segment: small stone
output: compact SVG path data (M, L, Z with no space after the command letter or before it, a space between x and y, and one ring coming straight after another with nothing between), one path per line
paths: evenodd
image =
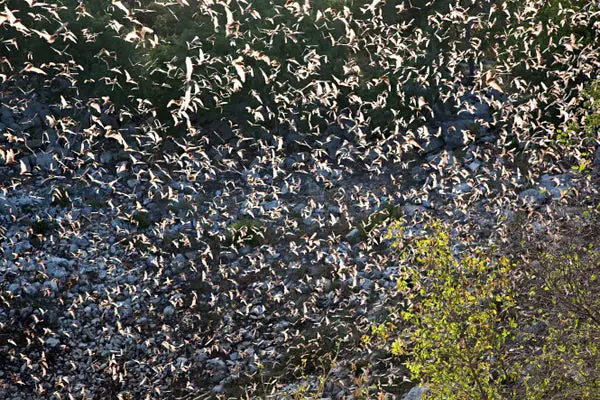
M10 285L9 284L8 291L9 291L14 294L19 290L20 286L18 283L14 283Z
M527 205L534 206L540 206L544 204L548 201L549 197L548 193L544 191L538 189L532 188L533 189L528 189L520 193L519 196Z
M448 122L442 123L442 129L444 140L448 149L453 149L462 147L465 143L465 131L469 131L473 125L473 120L469 119L465 119L463 120L459 120Z
M104 268L100 268L97 273L98 277L100 280L104 280L107 276L107 272Z
M414 386L403 398L403 400L420 400L425 392L426 392L426 389L420 386Z
M419 164L411 169L411 177L415 182L416 183L422 183L426 180L428 175L427 174Z
M208 359L208 357L205 351L204 350L200 350L195 353L196 358L199 363L202 363Z
M56 292L58 291L58 287L57 283L53 280L48 280L44 282L43 287L51 289L51 291Z
M423 206L411 204L405 204L404 209L406 216L412 217L418 213L422 213L426 210Z
M373 288L375 283L372 280L368 279L363 279L362 283L361 284L361 289L362 289L368 292Z
M217 394L221 394L225 392L223 385L218 385L214 387L213 386L212 392Z
M100 155L100 162L104 164L108 164L112 161L113 157L112 153L110 152L105 152Z
M168 306L164 308L163 313L166 316L170 316L174 314L175 313L175 309L172 306Z
M263 305L261 304L257 304L251 311L251 313L255 315L261 315L263 314L265 310Z
M466 183L463 183L457 186L456 185L456 190L462 194L467 193L472 189L472 186L470 184Z
M261 204L264 211L270 211L275 209L279 207L279 201L276 200L272 201L264 202Z
M481 164L482 163L477 160L473 160L468 166L469 169L473 172L477 170L481 165Z
M35 295L37 293L37 289L35 286L31 285L28 285L23 288L23 292L28 295L31 296Z
M226 363L222 360L218 358L214 358L209 360L208 359L207 365L208 363L208 366L214 369L222 371L227 369Z
M53 347L58 347L56 346L60 345L60 340L56 338L49 338L45 340L45 342L48 346Z
M56 161L53 157L52 154L46 153L41 153L36 156L35 157L35 164L45 171L53 171L57 169L58 165Z
M345 237L346 240L350 243L355 243L359 241L360 239L360 231L358 228L354 228L353 230L348 233Z
M306 206L307 205L303 203L299 203L293 208L293 212L298 213L300 213Z
M444 146L444 142L441 139L434 136L430 136L426 141L424 144L423 149L425 153L433 153L439 150Z

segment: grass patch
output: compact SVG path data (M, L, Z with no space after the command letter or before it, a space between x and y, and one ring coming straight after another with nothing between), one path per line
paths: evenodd
M150 227L151 226L151 222L149 218L149 216L147 212L137 212L133 215L132 219L133 223L135 223L139 229L146 229Z
M108 204L106 201L98 200L94 198L88 200L88 205L96 209L100 209L104 208L108 206Z
M402 215L402 211L400 207L389 203L386 203L377 211L371 214L361 222L359 228L362 238L365 239L369 236L374 229L383 225L389 222L389 221L399 219Z
M260 221L252 219L241 219L234 222L228 227L225 242L226 246L233 246L237 248L243 247L247 245L253 247L259 246L265 243L265 239L268 229Z
M42 219L38 218L38 219L32 222L30 226L32 231L35 235L40 235L44 236L49 234L53 232L57 229L57 223L49 219Z
M72 203L70 197L69 193L66 189L58 187L54 187L52 191L51 202L52 205L63 207L67 207Z

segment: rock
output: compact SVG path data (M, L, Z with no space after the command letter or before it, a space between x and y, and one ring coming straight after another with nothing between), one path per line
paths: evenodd
M53 280L46 280L43 285L44 290L45 289L49 289L54 292L56 292L58 291L58 287L57 283Z
M264 211L270 211L278 208L279 206L279 201L277 200L272 200L274 201L269 201L261 203L261 205Z
M117 116L104 113L102 113L99 119L102 124L102 125L111 127L114 129L118 129L120 124L119 123Z
M569 190L571 182L571 178L568 174L552 175L548 175L546 174L541 177L541 181L540 186L544 189L549 192L549 193L553 199L558 199L562 197L563 193Z
M58 280L65 278L67 275L66 269L61 266L53 263L48 263L46 266L46 271L49 276L53 278L60 279Z
M593 165L598 168L600 168L600 145L596 150L594 154L594 158Z
M265 311L265 309L263 305L261 304L259 304L252 308L251 313L258 316L262 315Z
M26 295L33 296L37 293L38 289L36 286L32 285L28 285L24 287L23 286L23 291Z
M479 138L477 140L478 143L496 143L497 139L493 136L491 135L487 135Z
M290 168L294 166L294 165L297 161L295 157L291 156L287 156L283 161L283 167L286 168Z
M175 309L171 306L168 306L164 308L163 313L166 317L173 315L175 313Z
M425 153L431 153L435 152L443 147L444 143L440 137L436 136L436 132L432 132L432 128L430 128L424 126L417 129L417 135L420 145L422 146Z
M346 240L350 243L357 243L360 239L360 231L358 228L354 228L353 230L348 233L345 237Z
M404 211L406 216L412 217L413 216L419 212L425 212L425 208L423 206L419 205L410 204L406 204L404 207Z
M328 154L331 159L335 159L336 158L336 154L338 150L341 146L343 141L339 138L335 136L330 136L327 141L322 145L323 149L327 151Z
M425 141L425 142L423 146L425 154L426 153L431 153L435 152L439 150L444 146L444 142L442 139L432 136Z
M410 173L411 177L415 182L415 183L420 184L424 183L427 178L427 174L423 169L421 165L417 165L412 168Z
M479 160L473 160L467 167L473 172L474 172L481 166L481 162L477 161Z
M547 192L538 189L532 188L533 189L528 189L520 193L519 196L525 203L525 204L536 207L540 206L544 204L549 200L549 196Z
M196 360L200 363L202 363L208 359L208 357L205 351L203 350L197 350L195 354Z
M318 183L311 179L308 179L304 180L301 186L301 190L307 194L314 196L320 193L321 193L322 189L320 185Z
M448 149L453 149L461 147L466 144L466 132L470 131L474 125L474 121L471 119L463 119L447 122L442 123L442 133L445 144Z
M8 286L8 291L12 293L12 294L16 294L17 292L21 287L21 285L17 283L14 283Z
M489 105L487 102L469 101L469 109L465 108L458 112L458 116L462 118L487 119L489 119L491 114Z
M14 117L13 119L12 112L7 108L3 107L0 111L0 120L4 125L9 126L15 124Z
M364 291L370 292L373 287L374 287L375 283L373 280L368 279L364 278L366 279L363 279L361 285L361 289L366 290Z
M403 398L403 400L420 400L425 392L428 391L424 388L420 386L414 386Z
M52 154L46 153L41 153L36 155L34 159L34 163L44 171L55 171L58 169L58 165L57 161L53 158Z
M25 120L20 122L20 126L21 130L26 130L31 128L35 126L35 124L33 118L31 119Z
M109 164L113 159L113 154L110 152L103 152L100 156L100 162L104 164Z
M49 338L45 340L45 342L48 346L52 347L56 347L60 345L60 340L56 338Z
M472 189L472 186L470 184L466 183L459 184L461 185L456 186L456 191L462 193L462 194L467 193Z
M223 371L227 369L226 363L222 360L218 358L214 358L207 361L207 365L212 368L219 371Z
M219 384L220 385L215 386L212 388L212 392L216 394L221 394L225 392L223 385Z

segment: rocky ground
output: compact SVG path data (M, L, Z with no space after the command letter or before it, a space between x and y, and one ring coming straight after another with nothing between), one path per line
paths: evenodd
M322 359L339 353L322 396L348 399L357 385L355 366L371 365L372 382L381 381L383 390L399 396L412 386L403 382L402 366L385 354L360 350L360 336L398 304L395 289L398 267L385 235L388 220L402 218L405 238L419 235L429 218L440 218L452 225L454 235L477 243L502 242L502 227L524 215L538 214L534 229L544 230L546 206L567 200L587 183L576 172L551 171L539 175L504 157L501 144L497 143L489 107L471 98L472 110L444 118L428 132L421 132L408 148L394 139L363 141L348 121L333 126L320 136L300 134L244 138L242 132L217 124L203 128L195 138L161 139L149 129L120 125L116 117L104 112L53 109L30 97L20 106L16 97L4 97L0 116L3 150L0 156L0 397L15 399L50 398L189 398L251 396L273 391L276 398L290 396L307 381L316 385Z

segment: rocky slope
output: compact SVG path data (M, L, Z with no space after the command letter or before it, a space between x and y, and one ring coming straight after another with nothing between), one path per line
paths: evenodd
M411 148L398 148L393 136L383 141L359 141L350 124L333 125L320 137L290 131L289 135L246 138L243 132L219 124L199 130L196 137L163 139L154 133L151 124L120 127L118 117L103 109L84 113L47 107L32 93L25 97L5 94L0 114L2 146L0 173L0 301L0 397L15 399L48 398L194 398L261 394L261 378L276 397L284 397L319 372L321 361L338 350L338 357L324 390L325 396L348 398L356 385L351 365L371 365L371 382L381 381L388 393L405 393L402 366L385 355L361 350L359 337L396 305L397 265L384 234L389 220L402 218L406 238L421 234L426 221L439 217L453 226L453 235L483 244L490 240L502 243L502 226L527 212L539 215L534 229L544 229L546 206L566 200L588 183L575 173L528 174L526 166L507 163L493 129L489 105L469 99L472 109L440 121L416 140Z

